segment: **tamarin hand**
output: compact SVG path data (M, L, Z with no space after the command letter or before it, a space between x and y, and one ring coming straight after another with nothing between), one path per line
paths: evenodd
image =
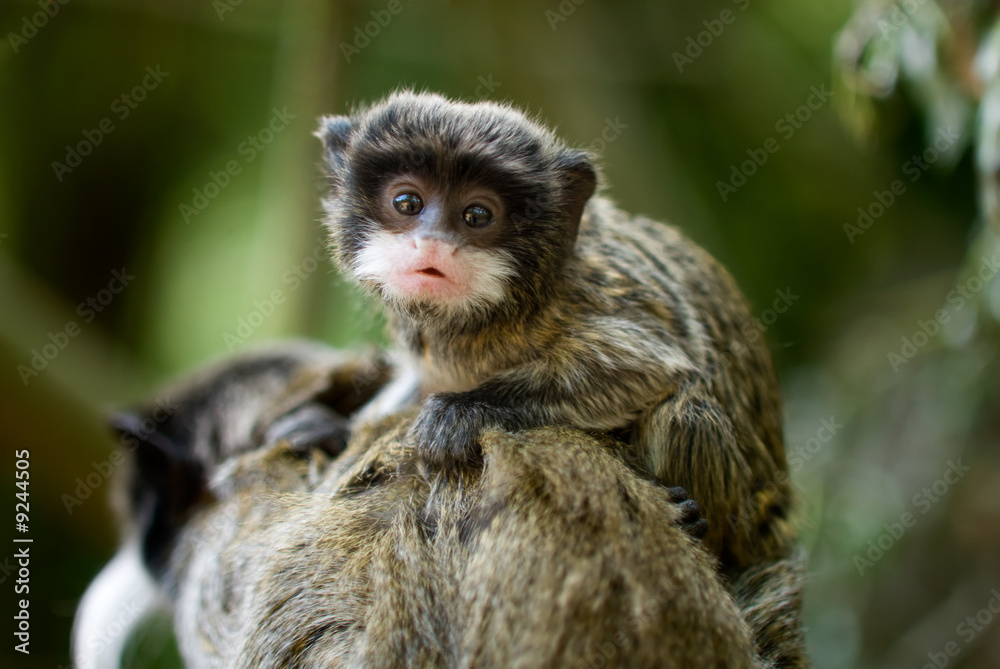
M419 456L431 465L456 465L478 463L482 458L479 440L483 431L492 427L504 429L510 424L501 417L501 410L470 398L466 392L436 393L428 397L410 431L410 435Z

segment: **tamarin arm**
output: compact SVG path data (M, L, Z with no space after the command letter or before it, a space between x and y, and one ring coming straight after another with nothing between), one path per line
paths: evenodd
M677 357L677 366L666 364L662 354L655 358L643 355L641 348L627 348L592 341L594 348L604 348L600 355L592 354L585 343L575 342L561 347L561 355L541 357L495 375L469 391L436 393L427 399L412 430L417 448L432 462L442 463L467 460L478 456L478 438L484 430L492 428L515 431L548 425L571 425L579 428L604 431L622 427L634 421L643 410L689 383L692 376L685 358Z

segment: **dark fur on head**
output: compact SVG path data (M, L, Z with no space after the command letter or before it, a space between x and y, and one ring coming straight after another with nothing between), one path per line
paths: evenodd
M261 348L216 364L162 393L158 400L141 407L115 412L110 418L111 427L117 432L122 446L130 452L126 474L118 479L118 501L124 521L139 535L145 567L159 576L179 529L195 509L210 498L209 483L219 464L238 454L282 439L301 452L316 447L335 454L344 448L348 432L346 416L364 403L387 378L390 370L383 360L370 356L349 357L308 342L290 342ZM332 395L322 394L326 385L335 388ZM350 374L351 386L342 379ZM314 394L322 401L311 401Z
M370 236L380 228L377 212L380 191L392 176L413 173L445 190L461 183L492 188L503 200L507 224L497 247L507 253L517 268L508 284L508 298L481 311L478 323L497 318L499 309L505 317L514 317L520 305L537 307L555 292L560 271L572 251L584 206L596 188L597 173L586 153L566 147L553 133L512 108L489 102L458 103L436 95L396 92L380 102L349 117L325 117L317 134L324 142L324 155L330 174L331 194L326 204L334 254L341 267L349 271ZM406 312L407 317L438 322L448 315L428 304ZM463 329L471 324L467 313L462 318ZM379 286L367 286L370 291L379 293Z

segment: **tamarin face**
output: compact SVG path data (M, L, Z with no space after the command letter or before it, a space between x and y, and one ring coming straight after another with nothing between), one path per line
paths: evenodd
M352 262L353 275L360 281L377 288L386 300L393 304L425 303L461 310L476 306L487 307L501 302L506 296L506 288L516 273L515 262L502 240L513 226L506 216L500 196L489 188L465 183L454 189L444 188L413 173L393 177L376 196L379 201L376 216L380 228L373 231Z
M331 194L325 205L336 258L344 271L402 315L426 321L470 323L536 306L555 291L561 268L572 251L583 207L595 188L596 174L586 155L566 148L548 131L511 109L490 103L459 104L438 96L397 93L367 110L348 117L324 117L318 134L324 143L326 162L330 170Z

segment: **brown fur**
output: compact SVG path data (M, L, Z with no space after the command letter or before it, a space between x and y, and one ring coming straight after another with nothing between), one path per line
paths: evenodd
M144 440L130 458L169 442L180 448L167 455L187 462L196 453L203 495L194 500L173 495L168 475L188 470L167 465L163 479L134 465L129 472L125 545L147 544L143 565L174 612L175 628L186 665L196 668L269 667L674 667L779 667L796 643L798 571L777 563L769 573L745 572L733 599L718 573L716 561L679 526L690 521L688 505L677 503L676 492L635 473L624 443L566 428L547 428L511 434L490 431L483 435L484 468L442 473L417 459L408 435L414 413L398 415L357 431L343 453L309 446L309 437L325 443L328 433L316 415L339 425L338 415L358 406L388 377L385 361L294 344L235 358L173 388L171 421L135 437ZM120 578L135 573L116 558L87 597L100 602L108 592L137 596ZM74 659L80 666L109 669L118 665L115 657L89 655L88 639L80 639ZM146 523L151 500L174 525ZM119 611L104 609L105 624L118 625ZM302 411L318 405L329 413ZM159 538L150 554L150 534Z
M233 472L232 494L204 511L186 530L175 560L177 631L189 667L469 667L507 669L513 667L754 667L753 648L749 630L715 573L712 558L673 524L681 514L664 489L635 475L615 452L615 445L568 429L543 429L515 435L488 432L483 441L486 469L449 478L415 470L405 435L410 419L394 418L357 436L342 461L329 463L324 474L310 483L309 465L278 444L242 457ZM224 532L213 530L220 515Z

